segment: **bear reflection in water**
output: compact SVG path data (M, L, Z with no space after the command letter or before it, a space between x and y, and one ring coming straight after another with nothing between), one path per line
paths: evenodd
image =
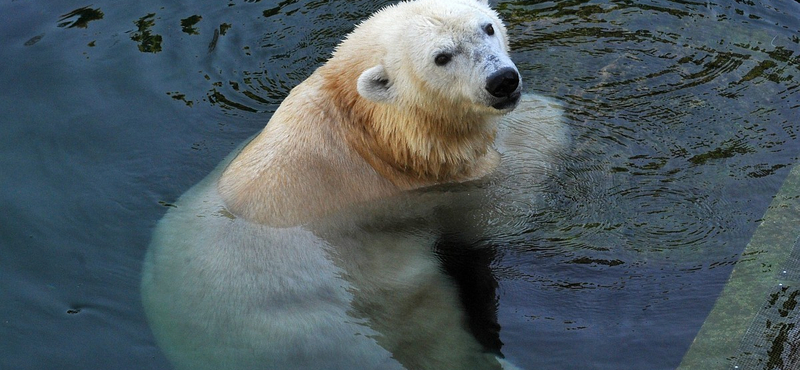
M494 281L489 267L494 249L477 241L513 233L521 218L536 211L538 194L567 141L559 104L542 97L521 94L519 75L509 56L505 28L485 0L420 0L387 7L358 26L337 48L332 58L292 91L260 134L224 161L210 175L183 195L157 225L144 264L142 291L147 318L161 348L177 369L513 369L511 362L501 358Z

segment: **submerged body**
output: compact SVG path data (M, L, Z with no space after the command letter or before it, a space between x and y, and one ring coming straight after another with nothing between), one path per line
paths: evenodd
M538 96L520 96L519 77L507 54L505 28L484 0L421 0L388 7L360 25L337 49L330 61L292 91L260 134L179 199L158 224L144 264L142 295L148 319L160 346L178 369L497 369L514 367L482 346L469 330L457 287L442 268L433 248L442 231L454 224L476 233L504 233L504 217L521 217L505 214L503 204L535 206L535 195L521 193L518 185L540 183L550 172L550 161L566 142L558 104ZM430 36L410 51L415 34ZM503 118L498 132L497 120L519 104L519 108Z
M497 143L503 155L500 167L491 175L457 188L442 187L398 195L372 205L361 205L301 226L273 227L231 215L216 188L225 163L185 194L158 224L145 263L143 296L150 323L161 347L178 369L459 369L500 368L493 354L486 354L465 326L465 315L453 282L441 269L432 247L445 223L460 223L466 231L500 235L537 206L535 194L520 193L520 188L536 188L531 184L544 180L552 172L551 163L567 142L557 103L538 97L524 95L521 107L503 120ZM463 217L441 219L443 213ZM505 213L512 205L518 214Z

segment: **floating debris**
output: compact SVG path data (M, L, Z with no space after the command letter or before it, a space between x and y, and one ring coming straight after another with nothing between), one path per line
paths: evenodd
M31 46L35 44L41 40L45 35L44 33L33 37L25 42L24 45L25 46Z

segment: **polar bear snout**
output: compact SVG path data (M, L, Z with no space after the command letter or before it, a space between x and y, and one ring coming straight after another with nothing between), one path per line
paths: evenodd
M515 69L508 67L506 67L494 73L487 78L486 89L493 97L507 97L516 91L519 84L519 75Z
M512 108L517 104L521 95L520 90L520 76L516 69L509 67L505 67L493 73L487 78L485 88L493 97L501 99L495 101L492 105L493 108L500 110Z

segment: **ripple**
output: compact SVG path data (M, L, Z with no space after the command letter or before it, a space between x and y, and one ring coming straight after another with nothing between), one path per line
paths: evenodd
M505 354L527 368L674 368L763 214L787 172L800 157L800 17L800 2L775 0L715 2L654 0L564 1L506 0L494 2L507 21L513 54L529 90L562 100L574 147L553 166L557 174L547 186L510 185L508 191L528 190L535 194L493 210L511 218L511 232L496 236L498 259L492 263L502 291L497 316L502 319ZM7 250L14 282L21 282L11 299L21 310L7 310L20 333L49 321L42 315L13 316L54 297L38 288L61 280L59 296L101 297L103 292L114 292L115 302L135 310L110 317L136 318L136 324L119 323L124 332L110 336L122 343L134 332L150 335L136 311L141 255L154 225L173 200L202 177L237 144L265 125L266 119L292 87L310 75L354 24L390 1L286 1L232 0L217 2L102 2L70 12L55 2L2 2L4 75L7 82L6 157L14 167L3 231L17 247ZM102 346L92 325L77 333L47 324L35 342L42 345L9 352L11 362L28 364L38 348L55 348L62 359L76 352L64 342ZM169 367L159 356L121 353L131 368ZM97 368L97 356L82 356L84 368ZM86 279L86 271L108 279Z
M575 152L566 159L557 194L552 195L558 208L539 224L544 227L534 232L531 250L542 248L561 251L565 262L583 258L602 260L622 260L654 257L685 261L704 255L719 258L737 253L725 248L743 247L741 235L764 210L742 206L773 195L790 165L795 164L800 144L797 137L799 49L796 9L752 5L748 3L724 4L660 1L637 2L617 1L601 5L584 2L544 2L512 1L501 4L503 15L507 16L511 34L523 35L511 42L517 58L528 61L523 77L542 92L565 98L566 118L575 138Z

